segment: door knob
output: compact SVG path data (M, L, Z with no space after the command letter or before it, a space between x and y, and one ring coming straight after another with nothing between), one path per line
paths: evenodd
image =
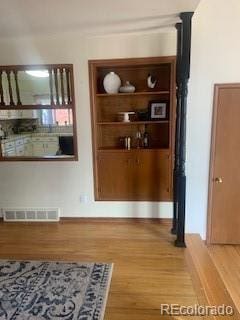
M217 177L213 180L217 183L222 183L223 181L221 177Z

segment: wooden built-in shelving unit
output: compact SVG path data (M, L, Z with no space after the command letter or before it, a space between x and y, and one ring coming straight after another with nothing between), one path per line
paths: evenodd
M172 173L175 107L175 57L156 57L150 58L103 60L89 61L90 87L92 119L93 153L94 162L95 200L119 200L168 201L172 200ZM145 120L135 118L128 122L119 122L118 113L132 111L138 114L139 111L147 109L151 101L167 101L167 118L154 120L149 118ZM128 81L136 87L135 93L123 93L109 94L105 92L103 85L103 79L111 70L118 74L123 84ZM149 146L145 148L138 148L136 141L136 134L139 130L142 134L147 131L149 138ZM147 80L149 73L157 79L156 86L151 90L147 85ZM123 141L125 136L131 136L132 146L131 150L125 150Z

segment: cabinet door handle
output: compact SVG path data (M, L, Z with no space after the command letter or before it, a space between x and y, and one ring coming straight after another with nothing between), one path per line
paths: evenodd
M140 164L140 160L138 159L136 159L137 166L138 165Z

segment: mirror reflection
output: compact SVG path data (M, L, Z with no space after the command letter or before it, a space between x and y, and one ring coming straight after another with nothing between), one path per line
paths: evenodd
M48 157L59 158L66 158L74 156L73 130L73 117L71 109L29 109L25 110L0 110L0 128L1 150L3 157L30 157L44 158ZM39 99L46 99L41 96Z
M44 65L18 65L0 66L0 160L27 160L68 159L77 160L76 126L73 75L73 64L48 64Z

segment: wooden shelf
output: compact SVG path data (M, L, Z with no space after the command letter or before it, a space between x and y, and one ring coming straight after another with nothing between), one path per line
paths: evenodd
M153 92L155 91L151 91L149 92L142 92L126 93L118 93L114 94L102 93L97 93L96 96L99 97L107 97L124 96L133 96L150 95L165 95L170 93L170 91L159 91Z
M129 150L128 149L112 147L113 148L109 147L110 148L101 148L96 151L101 152L132 152L136 151L143 152L160 151L167 152L171 149L167 148L133 148Z
M152 124L158 124L169 123L169 120L161 120L157 121L138 121L122 122L118 121L112 122L99 122L96 124L101 125L115 125L113 126L118 125L139 125L143 124L141 125Z

